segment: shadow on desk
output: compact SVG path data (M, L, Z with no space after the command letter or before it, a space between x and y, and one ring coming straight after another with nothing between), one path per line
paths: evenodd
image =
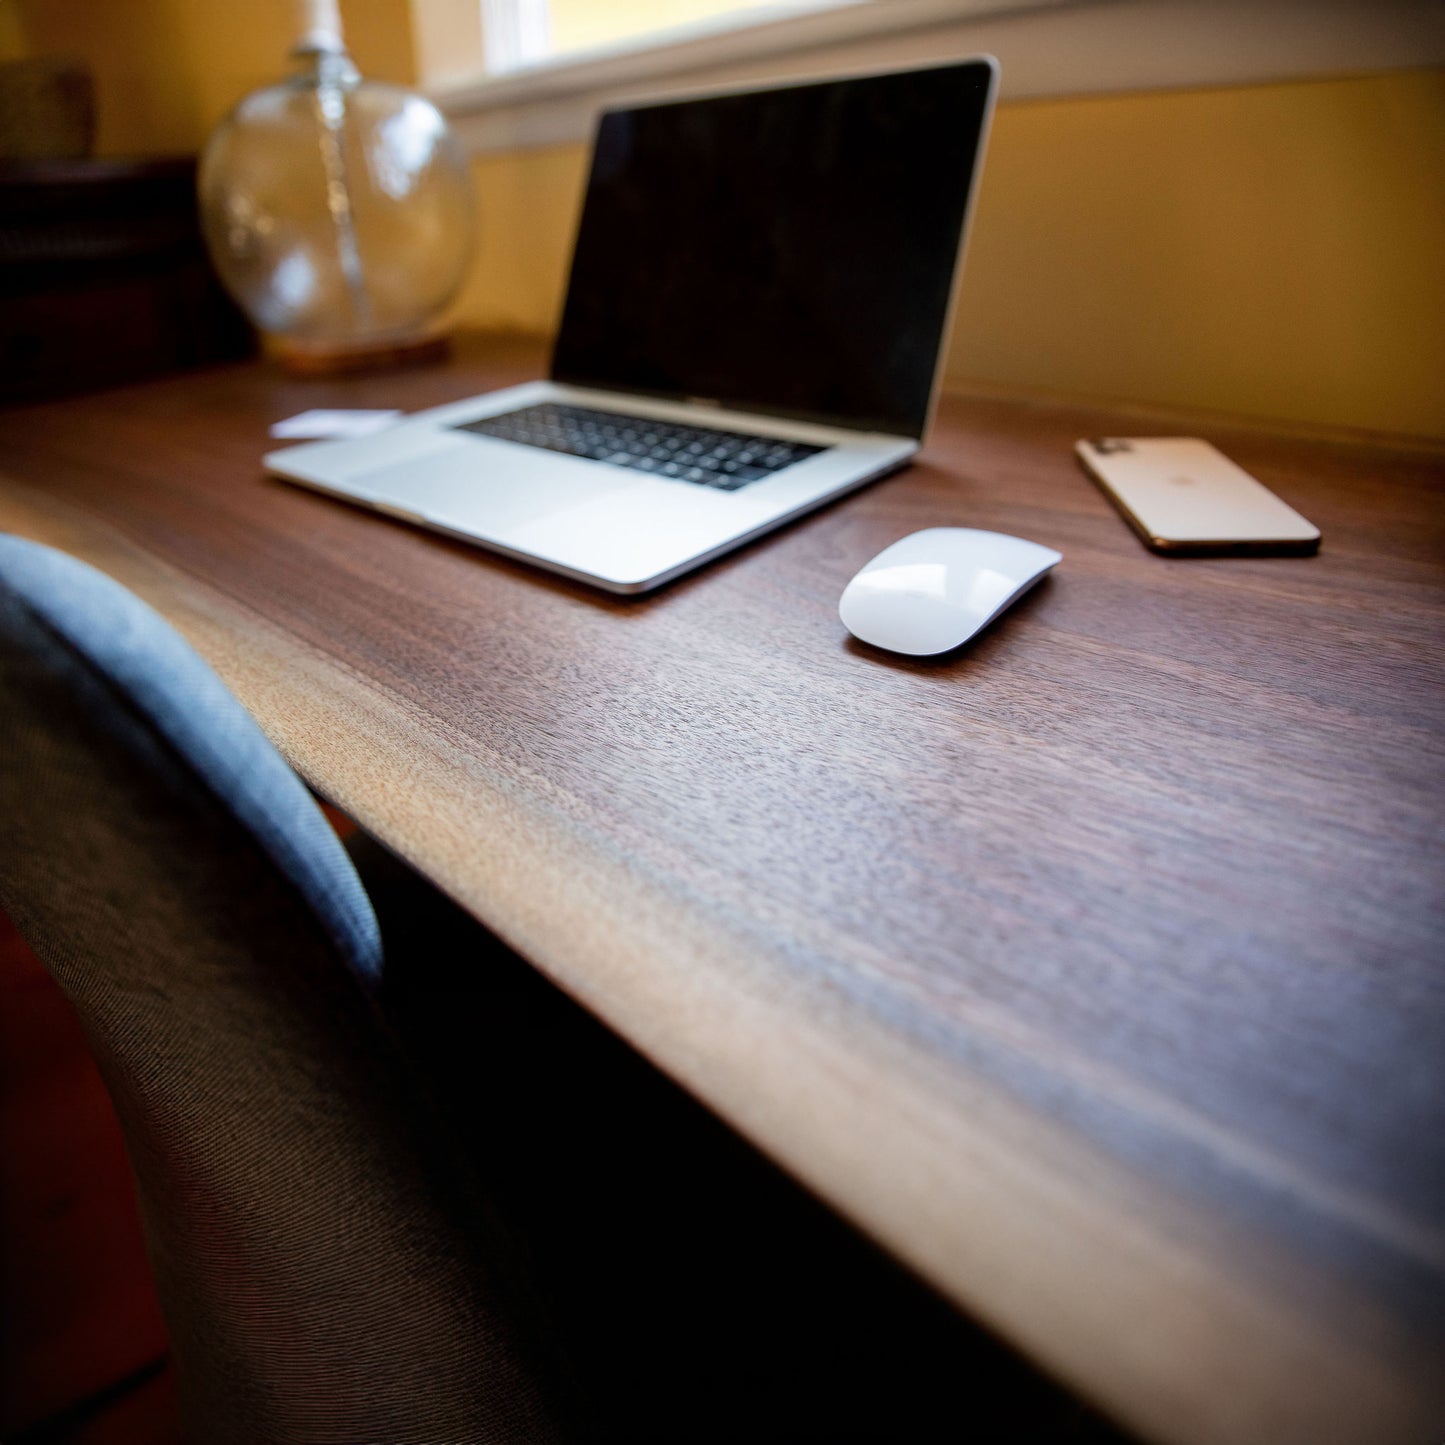
M371 840L357 833L348 842L381 918L388 956L385 1005L474 1160L481 1162L582 1389L594 1439L684 1445L844 1441L910 1445L969 1440L1101 1445L1126 1438L883 1254L528 965Z

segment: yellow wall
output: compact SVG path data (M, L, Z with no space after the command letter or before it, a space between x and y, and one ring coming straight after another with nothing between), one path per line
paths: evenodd
M1327 425L1445 438L1445 74L1409 72L1366 78L1008 104L997 115L947 366L947 385L977 381ZM585 166L584 146L481 157L474 164L482 233L479 257L458 315L469 324L546 334L555 326Z
M0 0L0 62L25 58L29 52L29 43L18 13L13 4L6 4Z
M545 149L480 155L472 161L472 173L477 202L477 250L468 280L455 310L459 324L538 336L552 333L559 318L575 227L586 176L588 147L580 144Z
M1011 103L998 112L946 374L951 386L977 381L1320 424L1445 438L1445 183L1445 73L1421 71L1336 80ZM1 0L0 54L72 52L90 60L100 82L101 148L105 153L194 151L231 102L281 73L292 24L290 0ZM585 170L584 145L481 156L473 162L479 209L479 253L455 315L462 324L545 335L555 327ZM414 0L342 0L349 41L363 71L405 82L415 71Z
M974 379L1316 423L1445 437L1445 73L1412 72L1380 77L1012 105L1000 111L947 368L950 382Z
M295 0L0 0L0 6L13 10L25 46L32 54L75 55L89 63L97 82L99 152L104 155L195 153L216 121L245 93L277 79L289 68L286 53L295 35ZM408 83L414 74L408 0L343 0L342 9L348 42L360 67L374 77Z

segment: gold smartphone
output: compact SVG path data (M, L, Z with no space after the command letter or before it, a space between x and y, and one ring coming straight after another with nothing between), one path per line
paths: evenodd
M1177 438L1107 438L1078 442L1075 448L1084 466L1149 548L1170 555L1309 555L1319 550L1320 530L1204 440Z

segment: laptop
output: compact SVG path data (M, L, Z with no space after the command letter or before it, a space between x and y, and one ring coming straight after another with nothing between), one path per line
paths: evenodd
M904 464L918 450L929 423L963 247L996 88L997 62L984 57L911 69L782 84L611 109L600 118L550 378L429 409L368 437L301 445L266 456L273 474L621 594L647 591Z

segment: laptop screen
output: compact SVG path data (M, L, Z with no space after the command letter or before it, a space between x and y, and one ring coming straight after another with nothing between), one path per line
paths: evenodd
M607 112L599 128L552 372L556 381L670 398L700 398L743 409L904 436L923 435L970 189L977 169L992 76L990 64L972 61L937 68L769 89Z

